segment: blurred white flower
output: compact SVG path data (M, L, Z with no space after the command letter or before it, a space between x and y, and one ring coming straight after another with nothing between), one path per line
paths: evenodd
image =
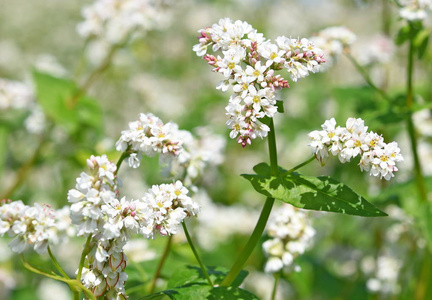
M296 256L302 255L310 245L315 234L315 230L311 227L310 222L306 213L288 204L283 204L281 207L274 211L269 220L267 227L267 232L270 238L264 242L262 246L265 254L268 258L265 267L265 273L275 273L285 268L296 267L292 265Z
M388 37L383 35L376 35L354 48L354 55L357 59L357 60L361 65L365 65L382 64L389 63L393 57L394 53L396 49L394 42Z
M34 93L32 88L28 85L24 83L0 78L0 110L15 109L25 109L29 106L34 102Z
M421 21L427 18L428 16L428 11L432 10L432 1L430 0L399 0L398 2L401 6L400 11L399 9L399 14L401 18L409 21Z

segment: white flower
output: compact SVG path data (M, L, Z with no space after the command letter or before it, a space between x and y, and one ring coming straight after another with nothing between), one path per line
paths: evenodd
M394 172L399 171L395 164L404 160L397 143L393 142L386 144L381 136L373 132L367 132L368 127L364 125L364 121L361 119L349 118L346 123L346 127L335 127L336 123L333 118L322 125L323 131L313 131L308 135L311 141L309 145L318 160L324 164L330 153L338 157L342 163L348 162L354 157L361 156L359 165L362 171L369 171L370 175L374 176L378 176L387 180L394 176Z
M267 40L247 23L239 20L234 22L226 18L208 28L200 30L199 43L192 48L198 55L203 57L212 66L213 70L223 74L225 78L217 87L223 91L227 90L231 83L233 87L234 95L230 96L226 109L229 119L226 123L231 130L230 137L237 138L238 143L244 147L258 137L262 138L266 137L270 129L264 124L259 120L266 116L272 118L277 113L276 99L273 91L289 87L287 80L274 72L285 68L294 82L306 76L311 72L317 72L320 65L325 62L322 51L314 46L309 40L305 39L300 40L283 37L278 37L275 45ZM207 54L210 45L213 52L222 51L222 57Z
M310 244L315 233L314 229L310 226L308 218L306 214L300 210L290 205L284 205L274 212L270 218L267 227L267 231L270 238L262 244L264 252L268 258L265 268L265 272L272 273L280 271L283 267L294 267L293 262L295 258L303 253Z

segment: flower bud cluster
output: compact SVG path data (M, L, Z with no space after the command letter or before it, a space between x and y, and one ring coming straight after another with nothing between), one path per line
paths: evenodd
M27 206L21 201L15 201L8 203L4 199L0 205L0 237L7 233L10 237L15 237L9 245L12 250L17 253L23 252L27 245L31 245L36 252L43 255L47 250L48 244L56 244L66 237L71 225L70 219L66 216L70 211L66 208L56 211L52 209L47 205L42 205L35 203L34 206Z
M160 0L98 0L86 7L82 10L82 14L85 20L77 26L77 31L79 35L86 39L93 38L107 42L110 44L119 44L123 43L132 35L143 35L148 31L158 26L158 25L163 18L162 9L166 1Z
M421 21L425 20L428 16L427 10L428 11L432 10L432 1L430 0L401 0L397 2L401 5L399 12L400 17L408 21Z
M128 161L129 165L135 168L139 167L141 159L143 154L151 157L158 153L165 155L177 155L182 146L178 136L178 128L177 124L170 122L165 124L157 117L152 114L145 114L141 113L138 120L129 123L129 130L122 131L120 139L116 142L116 149L121 152L130 151L135 152L130 154Z
M351 158L359 156L361 157L359 165L362 171L369 171L370 175L374 176L378 176L387 180L394 176L394 172L399 171L395 163L403 161L398 145L395 141L387 144L384 141L383 137L372 131L367 132L368 127L364 125L364 121L361 119L349 118L346 122L346 127L336 126L336 120L333 118L326 121L322 126L323 130L320 131L316 130L308 134L311 141L309 145L318 160L324 165L330 154L337 156L342 163L349 162Z
M263 243L263 250L268 259L265 266L265 272L270 273L274 273L288 267L292 267L295 258L304 253L311 243L312 239L315 234L315 230L311 226L307 215L302 211L292 206L292 205L285 204L275 211L267 226L267 231L270 239Z
M277 112L275 91L280 89L289 87L288 82L274 71L286 69L294 82L306 76L311 72L317 72L321 63L325 62L321 50L317 48L307 39L294 39L283 36L277 37L275 43L265 39L263 35L247 23L239 20L233 22L228 17L209 27L199 30L199 43L192 48L198 56L202 56L212 66L214 71L222 74L226 78L216 87L225 92L232 84L234 93L230 98L226 109L228 117L227 126L231 129L230 138L237 138L238 142L244 147L257 137L264 138L268 133L270 128L259 120L265 117L273 117ZM223 56L215 56L207 53L209 46L215 52L220 51Z
M316 46L322 49L325 54L326 60L325 69L330 67L333 63L335 61L342 55L344 50L349 48L355 42L356 38L355 34L345 27L343 26L335 26L326 28L318 32L311 40Z
M140 200L128 200L124 197L119 200L118 181L116 175L116 165L110 162L104 154L103 156L92 156L86 161L91 174L82 173L77 180L76 188L69 191L68 199L71 204L71 216L74 224L78 225L78 235L91 236L95 246L86 258L87 268L83 274L82 280L84 285L93 291L98 297L103 296L108 299L125 299L124 284L127 278L125 270L127 258L122 250L132 234L139 233L148 238L154 237L154 233L169 235L177 233L181 223L187 216L196 215L200 208L188 195L188 190L180 181L170 184L154 185Z

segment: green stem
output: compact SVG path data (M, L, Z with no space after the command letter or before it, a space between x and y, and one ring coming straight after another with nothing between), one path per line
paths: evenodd
M87 239L82 252L79 264L78 272L77 277L76 279L80 282L81 282L81 278L85 260L86 255L90 252L91 248L90 249L91 238L92 240L92 235L90 234Z
M416 183L420 198L422 202L427 202L427 192L424 181L424 176L422 171L421 164L417 149L417 138L413 121L412 114L412 107L414 103L413 77L414 67L414 42L412 36L409 41L408 65L407 66L407 106L409 113L407 120L407 128L410 139L411 150L413 155L414 163L414 167L415 177ZM411 23L410 22L411 31L414 30Z
M293 172L302 167L308 164L316 159L315 156L312 156L312 157L308 159L304 162L287 171L288 174Z
M17 174L14 181L10 187L0 196L0 199L9 199L20 185L22 184L29 174L30 170L32 169L39 157L41 153L42 148L44 147L47 141L48 132L41 137L38 145L35 151L30 159L18 169Z
M84 286L81 283L81 282L76 279L69 279L62 277L61 277L54 273L50 274L31 265L26 261L23 254L21 254L21 260L25 268L34 273L39 274L52 279L64 282L69 285L70 289L74 292L74 299L77 292L79 297L79 291L83 291L87 296L90 300L96 300L96 298L93 293Z
M345 53L348 58L353 64L361 75L368 84L371 87L377 92L381 95L382 98L390 102L391 100L387 93L375 85L370 77L368 73L356 60L349 52L345 52Z
M118 161L117 160L116 168L116 172L115 170L114 175L117 175L118 172L122 163L126 157L128 157L130 154L129 149L128 149L122 153Z
M276 294L279 281L279 280L281 276L281 272L276 272L278 273L274 274L274 278L275 278L274 284L271 297L271 300L275 300L276 298Z
M66 273L61 267L57 260L53 254L49 246L48 245L47 249L50 257L54 265L57 269L65 278L70 279L70 278Z
M208 274L206 269L199 256L197 251L196 250L191 238L188 232L185 222L183 220L182 224L187 240L193 252L196 259L199 264L201 269L209 284L209 285L213 287L214 285L211 280L209 275Z
M160 277L160 274L163 266L169 253L171 247L172 241L172 236L169 236L163 253L158 265L155 273L148 289L148 293L151 294L154 292L156 284L157 279Z
M222 282L220 286L231 286L234 281L242 269L244 265L252 253L263 233L272 209L275 199L268 197L266 200L261 212L260 216L254 229L245 247L240 254L229 272ZM269 154L270 158L271 170L273 176L277 176L278 171L277 154L276 139L273 119L272 118L269 125L270 129L268 137Z
M67 104L70 109L73 109L77 104L79 100L87 91L90 87L99 77L110 65L113 57L115 53L119 47L119 45L113 45L110 50L102 62L87 78L70 99L68 99Z

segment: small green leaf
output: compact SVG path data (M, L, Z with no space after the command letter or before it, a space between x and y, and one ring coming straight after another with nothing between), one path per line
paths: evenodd
M368 217L386 216L387 215L347 186L330 177L326 176L316 177L306 176L296 173L289 173L285 170L281 168L277 177L273 176L269 176L270 168L267 164L261 163L253 168L258 173L253 175L243 174L242 176L251 182L256 191L266 196L274 198L290 204L296 207L305 209L331 212Z
M140 299L143 300L165 299L160 297L167 295L170 299L177 300L204 299L213 300L227 299L232 300L259 300L259 298L247 291L243 289L236 287L231 286L229 287L213 287L206 285L188 285L188 286L166 290L158 293L149 295Z
M197 284L207 284L207 280L199 267L195 266L186 266L176 271L170 279L168 283L168 288L179 287L184 286L192 283ZM214 284L220 284L230 270L222 267L214 267L206 266L210 278ZM248 271L242 270L233 283L233 286L238 286L241 284L248 274Z
M417 51L418 57L418 59L421 59L426 51L428 44L430 32L430 30L426 28L423 28L417 33L413 41L413 44Z
M101 132L103 124L102 119L103 116L101 107L95 100L85 96L80 97L76 102L75 106L71 108L71 99L77 95L78 88L74 82L67 79L54 77L50 75L33 71L33 77L36 85L37 99L44 111L54 122L63 127L71 134L76 132L81 126L90 127L97 130L97 132Z
M284 113L284 105L283 101L278 101L280 100L276 101L277 112L282 113Z
M404 43L405 41L409 40L411 30L409 24L406 25L400 28L397 34L395 39L395 43L396 45L400 45Z

